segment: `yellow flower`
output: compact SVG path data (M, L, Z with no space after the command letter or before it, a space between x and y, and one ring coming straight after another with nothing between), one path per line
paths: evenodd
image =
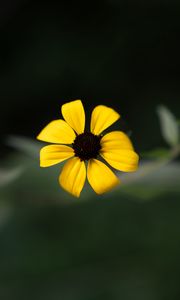
M85 182L87 172L87 178L91 186L98 195L108 191L119 184L120 180L112 171L109 167L101 161L96 159L100 156L112 167L120 171L131 172L137 170L139 156L135 153L131 142L127 135L120 131L115 131L102 135L103 131L119 119L120 115L112 109L103 105L96 106L93 111L91 117L90 131L85 131L85 113L81 100L77 100L64 104L61 109L64 120L61 119L50 122L38 135L37 139L46 142L53 143L53 145L49 145L42 148L40 152L40 167L48 167L57 164L67 159L69 159L65 164L59 177L59 183L66 191L79 198ZM86 172L86 161L88 161Z

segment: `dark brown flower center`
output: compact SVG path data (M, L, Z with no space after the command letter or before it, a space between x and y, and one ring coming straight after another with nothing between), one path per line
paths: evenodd
M100 137L89 132L85 132L77 136L72 145L75 153L75 156L79 157L82 161L88 160L92 158L97 158L98 155L101 148L100 141L101 137Z

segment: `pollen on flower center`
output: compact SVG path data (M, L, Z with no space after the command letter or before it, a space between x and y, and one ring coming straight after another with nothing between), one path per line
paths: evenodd
M82 161L88 160L92 158L97 158L98 155L101 148L100 141L101 137L100 137L89 132L85 132L77 136L72 145L75 153L75 156L79 157Z

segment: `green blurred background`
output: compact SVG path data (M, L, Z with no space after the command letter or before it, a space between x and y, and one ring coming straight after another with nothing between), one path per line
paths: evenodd
M5 300L55 299L70 300L169 300L180 299L180 169L178 157L178 142L173 144L171 138L178 127L180 116L180 54L179 38L180 30L180 2L173 0L142 0L52 1L46 2L22 0L7 0L0 3L0 28L1 36L0 59L0 95L1 99L0 120L1 145L0 174L0 299ZM122 116L117 128L129 133L137 151L141 157L141 164L139 172L128 175L120 174L122 181L121 187L101 197L95 195L87 184L80 199L75 199L64 192L58 185L58 176L61 166L44 169L39 169L39 151L41 144L34 139L41 129L49 122L60 117L60 108L62 104L74 99L82 99L88 116L95 105L102 104L114 107ZM158 105L165 105L172 113L165 113L156 114Z

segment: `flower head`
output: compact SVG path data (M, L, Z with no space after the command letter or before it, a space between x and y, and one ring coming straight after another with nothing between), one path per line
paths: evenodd
M74 196L79 197L84 185L86 178L86 173L89 183L97 194L101 194L110 190L119 184L120 180L108 166L103 162L99 160L100 157L106 161L110 166L118 170L126 172L131 172L137 170L139 157L134 151L132 144L128 136L124 133L120 131L113 131L104 135L102 132L119 119L120 115L112 109L103 105L96 106L93 111L91 117L90 131L85 131L85 113L81 100L77 100L64 104L61 109L64 119L55 120L49 123L38 135L37 139L52 144L42 148L40 152L40 167L48 167L57 164L65 160L67 160L59 177L59 183L63 188ZM87 171L86 168L86 160L87 162Z

